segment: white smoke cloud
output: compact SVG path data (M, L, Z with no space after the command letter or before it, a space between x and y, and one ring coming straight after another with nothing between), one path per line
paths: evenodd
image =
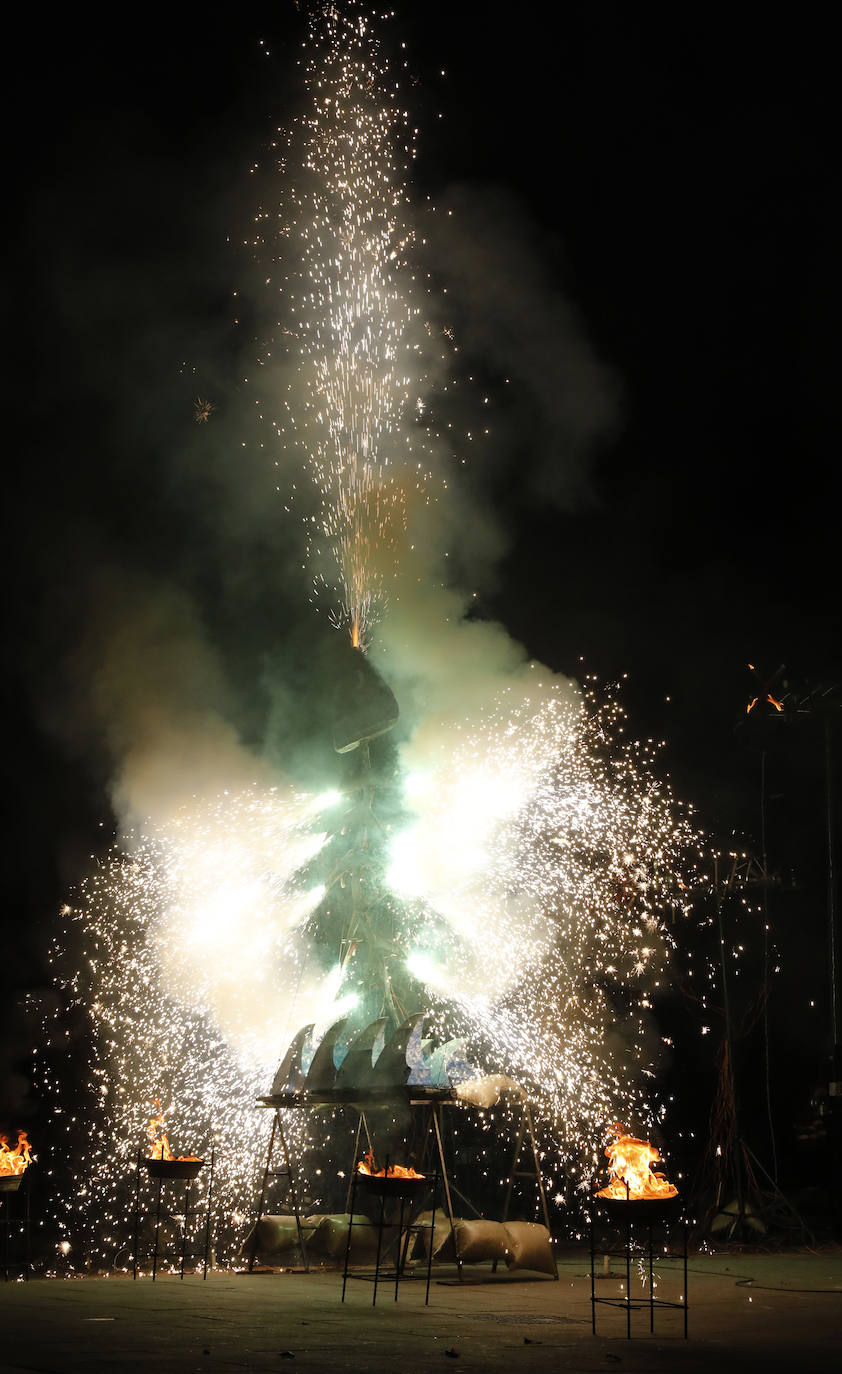
M267 766L242 743L232 719L236 712L236 699L226 675L225 666L190 596L160 579L113 569L98 590L92 588L86 632L66 665L72 687L75 726L105 747L110 764L110 790L113 805L124 829L145 823L163 824L194 798L268 779Z

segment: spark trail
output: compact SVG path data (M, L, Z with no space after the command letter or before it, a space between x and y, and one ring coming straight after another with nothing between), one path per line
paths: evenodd
M276 262L292 266L285 292L286 335L299 369L299 402L288 418L304 445L319 494L319 529L332 552L343 604L335 619L348 625L353 644L364 643L370 622L384 603L406 520L406 482L424 485L425 466L410 422L420 311L413 302L409 258L414 235L407 221L407 172L414 153L408 115L400 100L400 90L381 52L371 15L358 4L328 4L311 12L304 76L309 108L288 133L290 156L301 169L290 176L283 202ZM321 537L308 530L309 555L317 563Z

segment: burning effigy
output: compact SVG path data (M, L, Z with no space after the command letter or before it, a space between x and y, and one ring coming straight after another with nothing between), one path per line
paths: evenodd
M609 1129L614 1138L604 1151L609 1163L610 1182L594 1195L604 1199L620 1201L665 1200L677 1196L678 1189L666 1179L664 1175L653 1171L653 1165L662 1161L658 1149L650 1142L630 1136L621 1124L616 1123Z

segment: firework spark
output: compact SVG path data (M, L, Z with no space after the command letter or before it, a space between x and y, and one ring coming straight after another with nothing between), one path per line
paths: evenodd
M370 16L362 6L329 4L312 13L304 72L309 109L283 136L300 171L287 179L272 270L283 275L284 335L298 367L300 404L288 419L305 448L319 494L320 512L315 528L306 526L309 557L316 564L324 538L336 565L342 605L337 618L348 625L355 646L364 641L371 618L386 600L386 584L406 523L406 483L423 487L425 472L414 441L419 406L414 379L419 309L413 302L409 257L414 235L407 221L407 171L414 155L413 132ZM262 231L265 211L257 215ZM280 437L286 425L275 423Z
M437 768L407 781L417 819L396 838L386 883L400 922L395 937L420 988L433 1035L465 1038L480 1063L515 1076L537 1106L548 1148L547 1170L556 1188L589 1184L606 1124L621 1112L649 1127L665 1115L652 1090L658 1055L649 1008L668 967L671 941L664 913L682 907L692 882L693 828L653 769L655 750L622 742L620 705L561 690L514 708L504 695L479 723L464 723L459 744L442 749ZM56 947L57 975L91 1024L93 1052L87 1085L93 1107L88 1149L64 1223L84 1232L85 1248L103 1257L117 1243L133 1159L150 1100L159 1092L177 1102L179 1139L206 1150L210 1128L224 1138L218 1156L219 1204L229 1219L248 1206L265 1140L262 1116L254 1110L294 1029L310 1020L325 1028L346 1009L341 976L312 951L322 893L306 879L325 837L323 811L338 806L336 793L316 798L254 790L185 812L138 843L130 856L117 847L80 894ZM47 1083L59 1108L65 1100L60 1073ZM63 1023L57 1022L50 1039L60 1047Z
M428 904L445 923L427 946L409 956L440 1009L439 1024L480 1047L488 1068L505 1067L526 1089L550 1129L553 1169L563 1165L568 1178L584 1169L583 1186L614 1104L649 1127L665 1110L651 1090L658 1057L650 1006L667 976L672 943L666 916L685 910L701 849L693 821L655 771L657 749L623 741L623 712L617 697L559 688L513 706L504 694L479 722L463 722L455 740L441 741L438 758L425 776L409 778L416 820L395 840L390 878L396 889Z
M176 1103L171 1124L193 1153L209 1153L213 1137L217 1139L218 1210L224 1222L251 1203L256 1163L265 1145L262 1114L253 1109L274 1070L278 1048L303 1019L326 1025L334 1007L335 979L305 969L306 942L293 938L322 894L306 885L306 865L325 840L318 816L335 799L253 788L184 810L166 824L116 843L64 911L65 921L51 951L57 984L66 991L66 1007L48 1026L40 1076L74 1158L71 1194L61 1200L60 1223L74 1238L74 1246L108 1264L128 1265L124 1220L133 1184L133 1161L147 1130L149 1102L159 1098ZM87 1106L77 1101L74 1069L80 1046L66 1032L75 1012L86 1022L90 1056L85 1079Z
M426 770L406 777L406 801L415 818L397 835L379 883L388 894L393 945L402 952L440 1038L463 1034L486 1067L518 1078L539 1109L556 1172L590 1174L606 1125L620 1117L649 1126L664 1110L640 1085L655 1074L649 1004L667 970L671 943L665 915L690 889L698 838L654 768L655 750L626 744L619 705L546 684L533 697L496 695L476 718L456 721ZM200 1153L218 1133L217 1196L233 1237L237 1218L250 1205L264 1141L264 1118L254 1110L293 1031L310 1020L325 1026L343 1007L342 975L313 948L322 895L309 876L326 831L318 799L254 786L190 808L110 852L74 900L55 948L56 978L89 1030L87 1151L75 1166L62 1222L86 1252L112 1264L128 1263L121 1219L150 1099L174 1101L179 1142ZM283 288L288 334L304 391L294 424L320 490L320 524L308 537L312 556L322 535L335 557L345 621L358 644L387 604L387 567L401 552L408 490L429 481L422 431L407 422L418 410L409 232L403 220L411 136L397 88L360 5L323 7L311 27L304 70L310 108L296 127L299 171L288 174L283 233L298 264ZM41 1080L73 1137L81 1126L65 1055L66 1017L49 1026Z

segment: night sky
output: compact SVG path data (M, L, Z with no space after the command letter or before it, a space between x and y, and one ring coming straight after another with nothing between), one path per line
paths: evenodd
M761 751L765 747L768 866L782 877L770 910L782 968L771 1002L773 1047L788 1123L807 1109L828 1052L825 783L821 724L811 717L769 732L739 728L752 688L749 661L795 694L842 680L838 585L838 225L835 216L836 53L821 6L785 13L719 6L644 9L600 3L560 5L551 37L544 6L400 4L390 41L407 42L408 96L420 131L414 193L454 212L430 264L447 289L465 373L479 377L501 436L470 478L499 523L500 553L479 587L477 614L501 621L530 654L560 673L622 679L632 734L666 740L662 766L719 842L760 847ZM119 628L153 580L190 597L231 683L231 717L245 740L265 739L276 665L289 701L308 692L328 629L301 614L303 579L294 527L278 518L272 471L232 453L246 405L241 385L254 320L231 302L244 274L237 248L254 204L253 162L269 167L272 130L296 111L301 12L284 4L234 8L220 24L158 15L125 37L82 16L21 25L13 38L7 188L10 419L16 436L7 447L6 884L2 986L5 1021L0 1122L32 1113L22 1051L30 1034L20 1002L25 990L46 987L45 949L56 910L112 827L109 744L86 702L101 627ZM584 420L554 396L569 364L587 392ZM206 428L192 422L197 392L218 406ZM274 720L276 753L298 729ZM481 265L468 289L459 265L470 258ZM541 381L524 375L542 346Z

